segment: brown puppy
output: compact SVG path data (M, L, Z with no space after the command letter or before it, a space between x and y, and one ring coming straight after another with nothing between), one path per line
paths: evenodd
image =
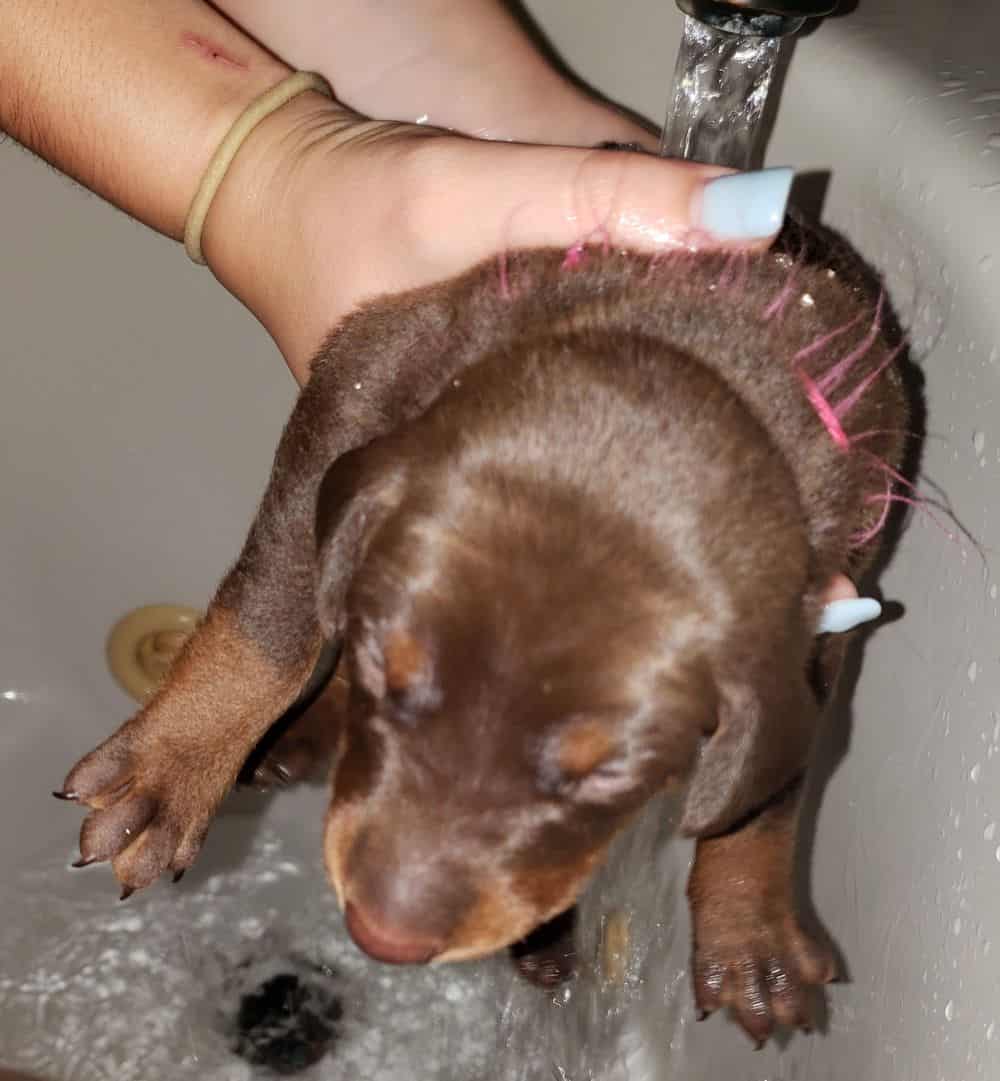
M498 260L442 285L375 303L346 321L323 348L278 449L272 479L242 555L156 698L68 774L63 795L93 808L80 833L83 861L110 860L127 893L192 864L214 813L248 754L301 689L324 639L343 640L352 684L344 721L330 736L340 753L324 843L327 866L354 939L373 956L398 963L472 958L510 944L570 907L612 839L649 797L671 782L688 782L682 828L700 841L689 888L695 931L695 993L701 1011L729 1004L752 1037L764 1040L776 1022L809 1025L808 987L834 976L831 953L800 929L791 885L798 795L821 710L808 678L822 590L838 570L862 571L872 557L906 418L903 389L877 303L825 245L810 240L758 257L537 252Z

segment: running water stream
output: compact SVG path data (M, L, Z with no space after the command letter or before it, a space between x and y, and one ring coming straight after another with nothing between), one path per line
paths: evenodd
M689 16L685 18L683 34L675 69L673 86L660 148L661 156L687 159L745 169L753 166L767 100L783 38L762 36L716 28Z

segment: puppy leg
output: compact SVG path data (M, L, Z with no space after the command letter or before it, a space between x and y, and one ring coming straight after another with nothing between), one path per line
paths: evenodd
M695 862L687 887L693 926L693 976L696 1007L702 1016L722 1007L730 1007L744 1030L760 1045L768 1039L776 1024L796 1025L808 1030L812 1023L812 987L830 982L837 974L831 946L805 931L800 922L794 895L794 860L801 781L797 783L749 820L725 835L697 842Z
M224 580L203 621L174 663L162 688L144 708L68 773L61 796L92 808L80 833L81 864L109 860L126 894L150 884L165 870L181 872L193 863L215 811L235 781L243 762L265 732L296 698L308 678L322 645L316 610L315 508L319 485L328 465L370 426L360 420L337 427L337 409L324 409L324 394L311 387L303 393L278 448L271 480L239 561ZM334 392L327 386L326 402Z
M277 655L249 627L244 606L226 604L225 585L199 628L173 666L164 686L145 708L84 759L67 775L62 796L92 808L80 831L81 863L110 860L125 895L149 884L166 869L178 874L193 863L216 809L233 784L245 757L276 718L293 702L309 674L321 646L310 596L304 596L299 628L302 648L294 658ZM248 587L246 597L255 597L256 590Z

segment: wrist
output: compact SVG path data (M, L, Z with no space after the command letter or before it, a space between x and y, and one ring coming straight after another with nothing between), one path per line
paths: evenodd
M316 312L308 301L311 255L315 241L306 228L307 167L318 143L326 143L331 133L349 126L354 114L315 92L306 92L291 100L259 123L239 148L209 208L202 235L202 248L207 264L219 281L258 318L281 348L298 380L304 381L304 364L318 343L311 328ZM335 220L338 208L337 183L328 170L325 186L330 198L325 218Z
M219 147L237 120L250 105L292 73L282 62L268 59L268 63L255 67L253 72L234 82L221 82L212 87L211 100L193 116L188 151L184 157L184 173L173 178L171 189L174 194L168 226L160 230L175 239L183 241L185 226L200 185Z

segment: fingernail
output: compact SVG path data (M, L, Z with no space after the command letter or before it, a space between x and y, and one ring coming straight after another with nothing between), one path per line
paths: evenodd
M779 167L759 171L730 174L718 177L706 183L702 189L699 222L701 228L721 239L752 239L772 236L781 228L795 171L789 167Z
M844 633L862 624L879 618L882 612L882 605L873 598L855 598L831 602L824 607L816 633Z

